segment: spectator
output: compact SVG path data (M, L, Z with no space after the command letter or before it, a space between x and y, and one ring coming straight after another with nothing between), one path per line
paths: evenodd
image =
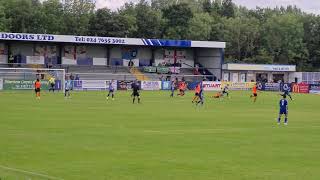
M128 65L130 68L134 66L134 63L131 59L128 64Z
M10 66L11 68L12 66L12 65L14 62L14 58L12 54L10 54L8 61L8 62Z
M53 66L52 59L50 58L48 58L48 62L47 66L50 70Z
M74 82L73 84L75 78L74 77L72 73L70 74L71 86L70 90L73 90L73 86Z
M162 74L159 79L161 81L165 80L164 79L164 76Z

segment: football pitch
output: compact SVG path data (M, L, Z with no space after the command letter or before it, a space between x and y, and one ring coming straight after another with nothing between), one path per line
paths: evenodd
M35 100L33 91L23 91L7 92L0 92L0 180L40 180L44 179L87 180L229 180L320 180L320 96L312 95L293 94L295 101L289 101L289 126L277 125L276 120L278 113L278 104L281 97L276 93L264 92L260 94L256 104L252 103L249 91L231 92L231 98L220 101L210 98L214 93L206 92L205 106L197 107L191 103L193 91L187 92L186 96L170 98L169 93L165 91L141 92L142 98L142 104L133 105L130 96L131 92L117 92L115 101L106 101L106 92L72 92L72 98L66 100L61 93L51 94L43 92L41 101Z

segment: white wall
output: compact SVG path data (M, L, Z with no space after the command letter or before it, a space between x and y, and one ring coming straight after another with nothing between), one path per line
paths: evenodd
M208 68L208 70L218 78L221 79L221 54L219 49L206 49L202 48L204 49L197 49L197 62L199 63L206 68ZM216 68L214 69L209 69L211 68ZM232 76L231 74L230 78Z
M292 72L294 73L289 73L289 82L292 83L290 82L295 82L295 78L298 78L298 83L302 82L302 74L304 73L300 72Z

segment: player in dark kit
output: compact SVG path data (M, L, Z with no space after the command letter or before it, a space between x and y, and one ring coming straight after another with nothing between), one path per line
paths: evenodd
M285 119L284 124L287 125L288 123L288 100L287 102L286 97L284 94L283 97L280 101L279 106L280 104L280 110L278 120L278 124L280 125L282 115L285 115Z
M224 95L222 96L227 95L228 98L229 96L229 85L227 85L223 88L222 95Z
M176 86L175 80L172 80L171 83L171 93L170 97L174 97L175 86Z
M135 101L136 96L138 99L138 103L140 103L140 97L139 90L140 90L139 85L136 80L133 84L132 82L132 86L133 94L132 92L133 102L134 105Z
M289 91L290 90L284 90L283 94L279 94L282 96L287 96L292 100L294 100L291 95Z

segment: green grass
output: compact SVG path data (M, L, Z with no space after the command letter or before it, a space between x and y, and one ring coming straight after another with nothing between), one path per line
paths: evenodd
M72 94L72 99L66 101L61 94L49 94L44 92L41 101L35 101L32 92L21 92L0 92L0 180L26 180L51 179L37 174L41 174L67 180L204 180L208 179L229 180L320 180L320 96L314 95L293 95L296 101L289 101L290 116L289 121L289 126L277 126L276 121L280 96L275 93L261 93L256 104L253 104L249 97L250 92L231 92L232 99L222 101L209 99L207 94L205 107L197 108L190 103L193 92L188 92L186 97L169 98L169 92L142 92L142 104L131 105L130 92L117 92L115 101L105 101L105 92L78 92Z

